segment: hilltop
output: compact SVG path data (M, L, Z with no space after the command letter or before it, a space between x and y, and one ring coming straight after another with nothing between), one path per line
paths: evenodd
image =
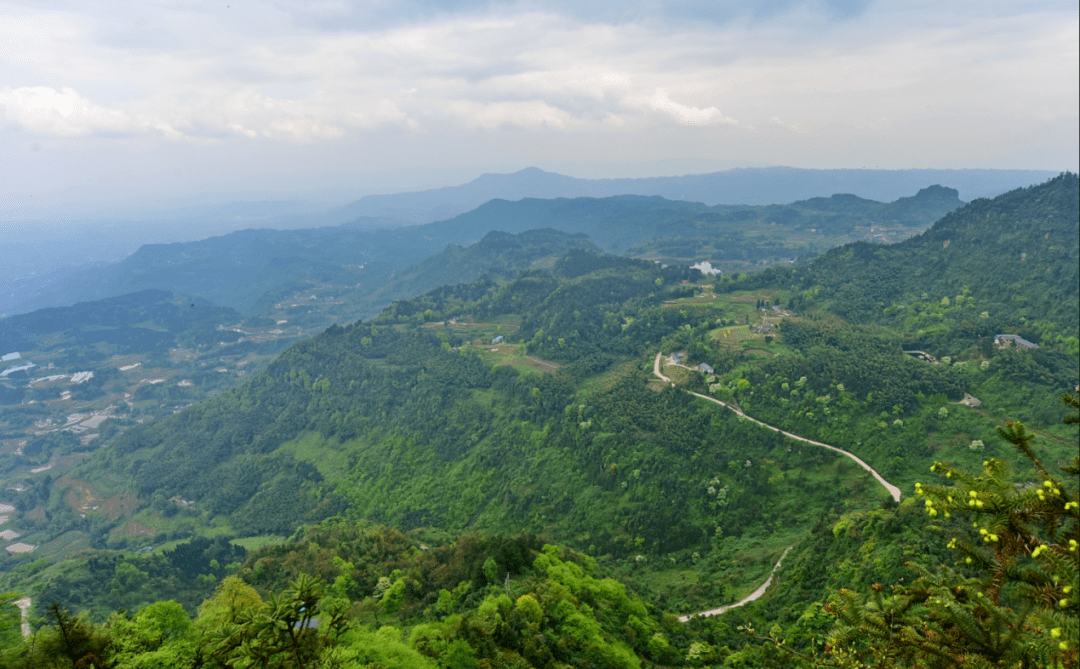
M741 168L712 173L667 177L588 179L567 176L530 167L511 174L485 174L466 184L415 192L367 196L340 209L334 215L349 220L361 217L380 217L416 223L424 223L446 219L471 210L491 200L602 198L625 195L659 196L667 199L700 202L710 206L720 204L757 205L782 204L815 197L825 193L849 193L872 200L891 201L934 183L958 190L964 200L995 196L1012 188L1052 177L1053 172L1032 170L947 170L925 169L895 170L863 170L853 169L819 170L787 167Z
M475 247L490 275L395 302L375 318L333 328L293 345L256 377L182 413L117 435L60 480L2 494L18 511L10 522L41 553L6 558L12 584L104 614L118 606L137 607L177 588L206 595L231 572L279 593L286 575L317 572L354 605L355 619L372 622L392 608L401 625L431 624L435 610L508 621L516 601L484 603L501 587L522 598L501 576L528 580L539 557L575 561L618 578L657 610L684 614L742 600L764 582L782 554L784 587L722 620L679 628L672 618L641 611L596 634L632 650L633 661L689 665L692 642L758 667L767 653L733 631L737 620L777 626L806 651L832 623L822 608L838 588L900 582L908 554L942 565L952 558L939 534L928 531L911 492L938 460L975 472L983 462L1002 462L1022 481L1038 479L1038 469L996 436L996 427L1019 418L1032 428L1031 446L1047 464L1075 455L1075 428L1062 425L1057 396L1077 384L1080 366L1068 310L1034 312L1056 303L1034 299L1066 271L1074 250L1052 248L1076 221L1077 178L1066 174L1049 182L955 209L919 236L896 245L848 244L805 264L716 280L684 266L602 254L586 240L547 230L521 236L489 235ZM446 587L448 601L431 586L436 568L420 556L430 547L464 548L475 531L496 543L453 561L482 596ZM1041 334L1037 351L997 347L981 328ZM554 242L562 254L551 262L499 263L514 245L551 251ZM580 622L625 611L595 593ZM566 547L537 550L533 538L521 539L510 558L497 544L523 532ZM836 213L864 204L849 198L826 198L811 206ZM474 643L467 622L448 622L442 638ZM574 615L528 584L555 622ZM938 253L955 252L971 274L951 275ZM881 482L840 450L857 457L902 494L899 504ZM1013 267L1001 268L1018 241L1032 250ZM358 529L372 522L392 526L406 535ZM442 262L470 257L471 248L447 250ZM280 543L257 550L242 568L239 549ZM542 574L575 570L540 560ZM369 535L382 561L359 550ZM493 663L498 651L483 644L473 649ZM965 537L975 531L953 520L947 529ZM33 557L46 554L70 558L54 565ZM438 277L438 262L415 276Z
M466 214L430 224L383 229L367 229L349 225L301 230L248 230L190 243L147 245L119 263L85 271L24 302L24 308L69 303L73 299L90 301L151 288L196 295L252 316L299 320L275 305L286 304L310 313L308 326L322 326L371 317L395 299L413 296L447 282L471 281L480 274L445 272L425 282L401 281L411 267L452 246L471 247L493 230L514 234L549 227L571 235L585 233L603 248L668 262L710 261L729 272L788 262L798 256L811 256L851 240L896 241L921 231L940 216L962 204L954 190L933 186L891 203L881 203L846 195L768 207L716 206L639 196L518 201L494 200Z

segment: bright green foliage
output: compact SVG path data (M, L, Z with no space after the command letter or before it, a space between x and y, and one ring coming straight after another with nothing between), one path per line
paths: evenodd
M232 609L229 615L216 620L216 625L206 621L206 632L202 642L202 653L214 666L237 666L299 668L311 666L327 647L334 644L347 625L344 611L337 606L319 607L324 592L322 583L309 575L301 575L279 594L271 593L268 601Z
M19 599L19 595L12 593L0 594L0 658L21 645L21 637L19 632L20 622L20 610L15 606L14 602Z
M121 614L114 614L105 625L104 634L113 640L110 649L111 660L118 669L148 669L165 666L179 668L194 666L197 647L191 633L193 628L192 623L181 606L174 601L154 603L143 609L133 619Z
M152 667L351 668L371 667L485 669L499 667L558 669L583 666L612 669L648 666L649 662L681 667L683 651L671 639L681 638L680 625L672 619L661 619L619 581L596 576L597 565L589 558L524 537L514 540L461 537L454 544L424 551L394 542L403 536L386 528L355 528L339 523L308 529L306 536L285 545L262 548L241 572L251 577L290 578L287 588L263 596L237 576L225 578L192 625L176 602L155 603L131 617L118 612L101 627L54 610L55 623L38 630L33 653L15 657L11 667L49 666L65 657L88 666L140 669ZM325 598L323 581L307 572L346 573L370 593L352 604ZM493 560L512 575L511 581L488 586L484 566ZM393 598L400 626L371 625L376 614L388 615L387 598ZM384 575L369 589L368 569ZM462 579L452 593L438 585ZM319 541L335 548L322 556ZM306 569L291 577L289 567Z
M874 658L875 666L904 667L1076 666L1080 657L1076 594L1080 585L1080 499L1077 494L1078 459L1062 469L1069 479L1061 480L1050 473L1031 450L1031 436L1021 423L1009 423L999 433L1035 464L1039 482L1017 484L1001 460L987 460L980 475L974 476L939 462L932 469L957 483L947 486L916 486L929 516L943 521L957 515L972 522L974 541L961 534L950 539L948 547L961 555L956 569L943 566L933 571L912 564L918 578L911 586L894 586L891 598L878 583L867 601L850 591L842 591L835 610L842 623L830 637L835 657L859 667L863 658Z
M313 665L326 668L339 667L346 669L436 669L440 666L413 648L402 639L402 631L396 628L387 626L374 631L361 628L349 630L340 637L338 646L326 652L323 656L321 664Z
M346 569L368 595L354 604L353 613L368 623L386 619L381 603L397 584L401 584L401 600L396 614L402 625L410 625L409 645L444 666L538 667L581 666L585 660L609 667L638 666L641 657L668 664L680 656L668 640L678 628L661 619L619 581L596 576L597 565L589 558L554 546L543 546L530 536L513 539L460 537L453 544L417 551L402 534L383 528L332 523L307 530L303 537L284 546L266 548L254 555L242 573L272 575L277 579L289 577L286 565L296 565L332 578L338 569ZM498 564L500 574L511 578L490 580L491 563ZM323 550L336 559L317 559Z

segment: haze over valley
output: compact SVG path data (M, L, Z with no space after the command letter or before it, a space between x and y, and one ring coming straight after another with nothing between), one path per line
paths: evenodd
M1080 458L1080 197L1075 4L636 3L240 3L41 7L20 0L0 6L0 141L4 151L0 234L0 667L544 668L761 667L1080 667Z

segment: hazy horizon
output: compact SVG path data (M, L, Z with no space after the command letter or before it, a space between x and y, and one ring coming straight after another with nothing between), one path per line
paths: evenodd
M141 5L16 0L0 3L0 146L6 158L0 171L0 220L80 216L242 200L298 199L340 204L373 193L401 192L464 183L485 172L511 172L531 166L572 176L602 178L706 173L738 166L781 165L806 168L1078 169L1078 11L1074 2L926 3L850 0L739 3L461 2L445 7L421 3L188 2Z

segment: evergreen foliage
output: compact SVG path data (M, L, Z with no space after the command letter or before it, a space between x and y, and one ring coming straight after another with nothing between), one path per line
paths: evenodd
M1032 438L1021 422L999 428L1000 435L1034 464L1040 481L1018 484L1002 460L986 460L981 474L975 477L947 464L936 463L932 469L957 482L947 486L916 486L930 518L960 516L979 531L974 541L963 535L952 537L947 547L959 553L957 568L928 569L911 563L918 578L909 586L895 586L891 598L882 594L884 587L876 583L867 602L851 591L842 590L836 610L842 624L829 636L833 654L845 659L872 657L878 666L971 667L1011 666L1076 667L1080 658L1076 595L1080 582L1080 498L1076 492L1080 458L1061 469L1068 479L1061 480L1048 471L1032 449Z
M979 199L946 215L923 234L893 245L880 246L859 242L835 248L801 268L765 270L742 287L776 286L799 292L790 303L797 310L824 306L850 322L884 322L912 333L926 347L941 356L957 350L956 338L968 345L1004 332L1018 333L1035 342L1076 341L1080 319L1080 234L1076 222L1080 217L1080 176L1065 173L1042 184L1012 191L993 199Z
M19 508L48 514L46 541L81 533L98 548L138 548L146 539L122 531L134 516L170 529L154 541L215 533L157 554L86 553L54 565L27 556L7 558L8 582L33 589L37 632L28 645L8 639L8 666L158 666L525 667L774 666L992 666L996 663L1076 666L1076 463L1061 478L1042 463L1076 447L1071 428L1049 425L1055 396L1078 381L1067 308L1042 313L1005 297L986 267L1006 258L973 231L986 222L1037 250L1001 273L1014 295L1034 295L1067 259L1038 245L1060 232L1076 201L1074 174L1043 185L957 210L914 241L890 247L853 245L792 271L718 281L719 300L697 270L601 254L585 240L548 232L484 237L485 276L396 302L375 319L329 329L288 349L261 375L179 415L126 431L59 482L23 491ZM927 499L892 501L862 469L826 450L742 419L710 396L761 422L853 452L905 490L930 463L955 485L918 487ZM137 516L78 515L66 499L75 478L139 495ZM687 612L739 600L766 578L778 555L794 543L766 598L722 615L683 623L662 611ZM1035 351L995 347L986 335L1010 330L1041 336ZM843 219L866 203L836 196L804 205ZM229 540L239 535L255 541L292 535L287 542L245 554ZM74 447L62 438L28 440L30 451L60 453ZM966 289L948 272L954 250L970 265ZM520 260L565 250L549 268L520 270ZM999 416L1017 417L1002 433L1015 453L990 439ZM471 249L449 248L446 262L469 262ZM944 230L950 235L931 255L928 244ZM654 378L654 359L672 381ZM781 321L768 335L751 328Z

